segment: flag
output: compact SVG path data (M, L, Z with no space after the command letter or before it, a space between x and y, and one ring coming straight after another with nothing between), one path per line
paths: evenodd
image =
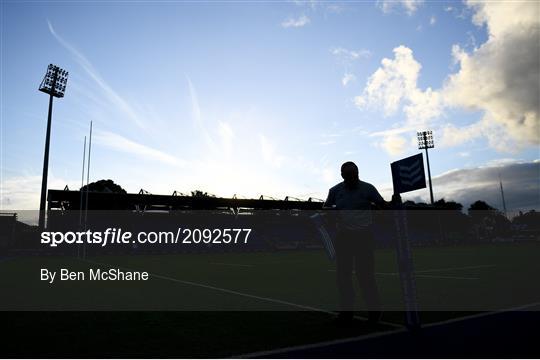
M335 261L335 250L332 238L325 225L324 217L318 213L317 214L311 215L310 219L315 226L322 242L326 253L330 261Z

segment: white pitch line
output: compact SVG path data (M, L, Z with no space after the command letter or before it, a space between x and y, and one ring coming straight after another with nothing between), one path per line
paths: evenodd
M455 276L437 275L431 275L415 274L416 279L417 278L425 278L444 279L465 280L478 280L481 278L475 277L459 277ZM375 275L384 276L399 276L399 273L384 273L376 272ZM327 271L332 272L336 272L336 270L334 269L330 269ZM355 274L355 271L353 271L353 274Z
M369 339L387 335L399 333L408 331L405 327L401 327L401 328L393 330L389 330L381 332L363 335L352 337L319 342L318 343L301 345L286 347L273 350L266 350L244 354L237 356L233 356L233 358L254 358L278 354L285 352L303 350L319 347L334 345L338 345L344 343L357 341Z
M450 271L463 270L484 268L488 268L495 267L495 265L492 264L488 265L478 265L457 267L439 268L435 269L415 270L414 273L417 278L428 278L443 279L466 280L478 280L481 278L475 277L462 277L458 276L436 275L422 275L425 273L435 272ZM376 275L393 276L398 276L400 273L376 273ZM328 271L334 272L337 270L331 269Z
M228 263L212 262L211 265L220 265L227 266L244 267L252 267L255 265L242 264Z
M430 275L416 274L415 277L418 278L425 278L444 279L463 280L480 280L480 278L476 277L459 277L455 276L435 275Z
M474 266L464 266L460 267L442 268L435 269L419 270L415 270L416 273L438 272L443 271L447 271L464 270L471 269L488 268L495 267L495 265L478 265Z
M350 342L359 341L407 331L404 327L400 329L393 330L344 339L340 339L296 346L287 347L271 350L262 351L245 354L233 357L237 358L249 358L265 356L266 357L273 355L281 354L285 352L310 349ZM427 328L464 321L471 319L484 317L500 313L515 311L522 311L531 307L540 306L540 302L509 308L488 312L465 316L433 323L422 325L422 328Z
M311 311L326 313L333 315L337 315L337 313L335 312L322 309L305 305L298 304L282 300L259 296L240 292L237 291L213 286L174 278L158 274L148 273L153 277L171 281L179 283L203 288L227 293L244 297L285 305ZM379 321L379 324L401 328L404 327L400 324ZM109 266L113 266L110 264L96 262L88 260L80 260L82 261L98 265ZM135 269L114 265L117 267L129 271L137 271ZM367 320L367 318L359 316L355 316L356 319Z
M437 275L436 275L415 274L416 279L417 278L425 278L444 279L465 280L478 280L481 278L475 277L459 277L455 276ZM399 276L399 274L397 273L375 273L378 275L395 276Z
M178 283L222 292L259 300L276 303L289 306L300 308L306 310L314 311L319 312L331 313L331 312L321 309L309 306L294 303L282 300L274 299L240 292L233 290L217 287L210 285L203 284L174 278L167 276L152 273L148 273L153 277ZM88 260L84 260L87 262L99 265L108 266L113 266L110 264L96 262ZM127 270L132 271L136 271L136 269L118 266L114 265L115 266Z
M498 310L489 311L471 315L464 316L452 319L444 320L438 322L425 324L421 327L427 328L435 326L443 325L466 320L483 317L485 316L492 315L500 313L518 311L524 311L528 308L533 307L540 306L540 302L532 303L515 307Z

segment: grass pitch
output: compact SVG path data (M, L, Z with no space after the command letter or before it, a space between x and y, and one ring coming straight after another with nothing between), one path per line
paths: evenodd
M395 330L403 323L401 292L394 250L379 250L376 254L377 280L386 311L381 326L372 329L360 320L354 328L341 329L333 325L333 314L337 309L337 294L335 284L335 266L319 251L291 251L283 252L109 256L89 257L85 260L68 257L19 257L0 261L0 286L2 290L2 310L42 310L38 312L6 312L7 355L30 354L32 350L22 344L30 340L37 345L35 355L43 356L74 355L84 349L89 356L117 356L121 357L154 356L198 357L227 356L282 347ZM540 301L540 243L506 243L452 247L415 248L413 252L419 301L423 323L445 320L477 312L517 307ZM144 282L58 282L51 284L39 281L39 268L62 268L85 271L90 267L112 267L149 271L151 280ZM358 298L358 316L362 317L362 301ZM71 310L56 313L49 310Z

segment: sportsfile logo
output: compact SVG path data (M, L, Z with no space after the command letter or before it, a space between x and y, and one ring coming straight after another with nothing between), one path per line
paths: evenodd
M90 230L73 232L74 231L62 232L41 232L41 244L48 245L51 247L56 247L61 244L88 244L105 246L114 244L202 244L224 245L233 244L247 244L252 228L206 228L202 229L178 228L176 232L171 231L145 232L138 232L134 237L132 232L114 228L108 228L104 231L94 231Z
M63 243L68 244L101 244L101 246L105 246L108 244L127 244L132 243L132 233L127 231L122 231L122 229L108 228L104 232L88 230L84 232L82 231L74 232L70 231L66 232L41 232L41 244L51 245L49 247L57 247L58 245Z

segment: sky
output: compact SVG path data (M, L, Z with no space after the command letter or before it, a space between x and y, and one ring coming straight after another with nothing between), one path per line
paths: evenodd
M154 194L188 193L196 188L219 196L325 198L329 187L340 181L339 166L348 159L357 162L361 179L374 184L388 200L392 194L390 163L417 153L416 131L433 130L435 147L430 153L435 197L468 203L481 198L500 208L499 175L503 182L510 210L540 208L540 103L540 4L534 1L494 2L393 0L345 2L289 1L200 1L1 1L1 104L0 209L38 209L48 100L48 96L37 89L50 62L70 71L65 97L54 101L48 188L80 188L84 139L93 121L90 180L111 179L132 193L142 189ZM408 193L405 198L426 202L430 193L425 189Z

